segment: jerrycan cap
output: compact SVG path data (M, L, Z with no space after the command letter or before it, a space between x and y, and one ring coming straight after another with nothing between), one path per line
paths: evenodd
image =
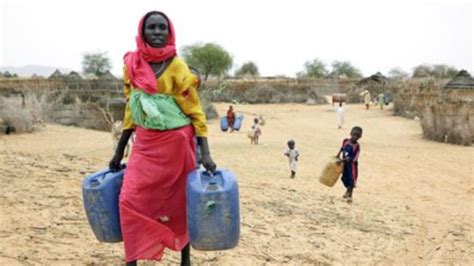
M217 205L215 201L211 200L208 200L206 203L206 211L209 213L213 213L216 209L216 205Z

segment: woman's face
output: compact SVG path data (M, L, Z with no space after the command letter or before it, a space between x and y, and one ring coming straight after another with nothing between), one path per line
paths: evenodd
M166 45L168 41L169 31L169 27L168 22L166 18L160 14L153 14L148 17L145 22L144 27L144 38L147 44L155 48L161 48Z

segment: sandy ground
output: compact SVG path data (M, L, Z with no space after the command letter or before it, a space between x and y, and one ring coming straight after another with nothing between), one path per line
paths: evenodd
M238 247L230 251L210 252L192 251L192 259L195 264L208 265L237 265L368 264L393 265L474 264L474 149L422 140L419 122L392 116L390 110L363 110L362 105L352 105L348 108L345 127L341 130L336 129L334 109L330 105L314 106L284 104L280 105L234 105L236 111L245 114L243 132L221 133L217 120L210 122L210 143L214 158L218 165L232 170L238 177L241 196L241 239ZM112 154L111 134L91 130L53 125L32 134L0 136L0 265L59 264L122 264L122 244L104 244L97 241L87 223L82 204L81 183L84 176L106 166ZM360 173L358 187L354 193L354 203L350 206L342 200L343 186L339 183L333 188L324 187L317 180L324 164L335 153L353 125L361 125L365 130L361 140ZM294 138L301 154L296 179L290 179L288 161L282 154L288 138ZM264 114L267 119L259 145L251 146L245 134L255 114ZM163 262L167 264L176 264L180 261L176 252L167 252ZM229 104L217 104L218 112L223 114ZM141 265L154 265L151 261Z

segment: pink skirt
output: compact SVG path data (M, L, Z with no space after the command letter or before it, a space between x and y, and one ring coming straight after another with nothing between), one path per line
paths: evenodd
M120 196L120 214L126 261L141 260L161 260L165 247L177 251L182 250L189 241L186 220L186 183L188 173L195 168L195 151L194 128L190 125L174 130L162 131L152 130L136 127L136 139L133 146L133 150L127 165Z

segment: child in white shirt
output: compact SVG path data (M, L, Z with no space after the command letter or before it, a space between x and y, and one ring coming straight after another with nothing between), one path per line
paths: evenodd
M294 140L289 140L287 143L288 147L285 152L284 155L288 157L290 166L291 174L290 178L294 178L296 173L296 164L298 160L299 155L299 151L296 149Z
M337 119L338 130L339 129L341 129L343 124L344 124L345 110L343 106L342 107L342 102L339 102L339 106L336 111Z

